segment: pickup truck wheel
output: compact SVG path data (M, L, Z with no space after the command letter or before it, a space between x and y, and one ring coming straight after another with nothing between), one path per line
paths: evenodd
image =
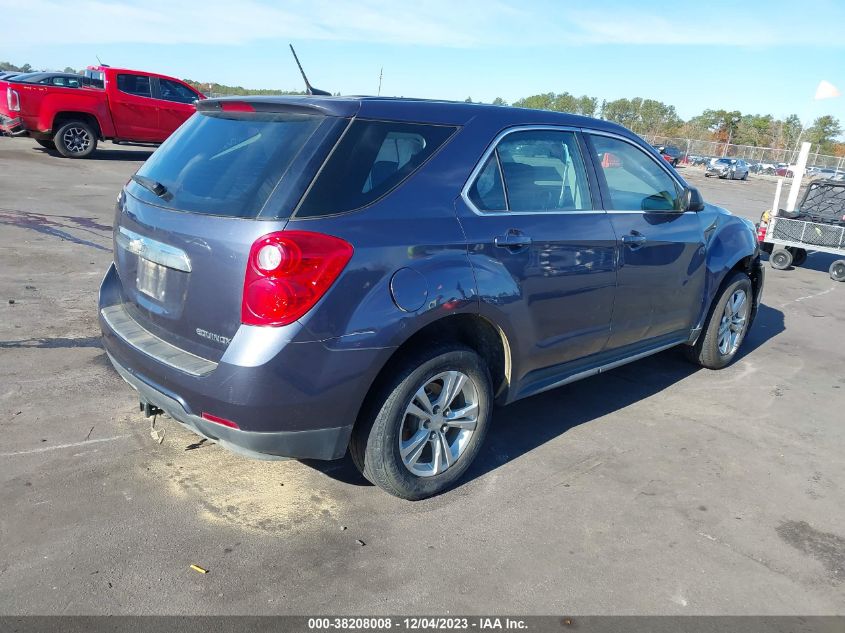
M351 439L350 450L354 462L366 478L392 495L409 500L418 500L433 496L450 488L458 481L478 454L490 423L492 402L492 386L488 369L476 352L467 347L456 345L433 349L409 358L371 400L369 411L364 411Z
M776 248L770 255L769 260L772 267L777 270L784 270L789 268L792 264L793 260L793 256L791 252L784 248Z
M62 156L72 158L81 158L89 156L96 149L97 143L97 135L88 123L81 121L70 121L60 126L54 136L54 140L56 149Z
M747 274L737 272L723 284L723 290L713 305L704 326L702 333L695 345L686 348L688 358L703 367L710 369L720 369L726 366L732 361L744 339L750 325L753 294L751 281Z
M53 140L48 140L36 139L36 143L42 147L47 149L54 150L57 148Z

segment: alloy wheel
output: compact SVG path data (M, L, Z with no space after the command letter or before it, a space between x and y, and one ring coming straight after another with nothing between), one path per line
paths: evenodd
M745 290L739 288L732 294L725 307L721 319L718 336L718 346L720 354L727 356L736 352L742 339L747 322L749 306Z
M62 136L62 141L66 149L72 153L82 153L87 150L91 143L91 138L87 130L81 127L71 127L66 130Z
M430 477L443 473L455 464L465 451L478 425L479 403L478 389L470 377L459 371L448 371L439 374L430 379L416 391L404 412L399 435L399 451L403 464L413 474L420 477Z

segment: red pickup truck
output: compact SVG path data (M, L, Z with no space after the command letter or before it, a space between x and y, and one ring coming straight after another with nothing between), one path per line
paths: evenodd
M99 140L106 140L151 143L161 143L195 112L194 101L207 98L179 79L158 74L103 66L91 66L84 73L83 88L70 88L35 84L0 82L0 132L14 136L29 135L44 147L57 150L62 156L76 158L88 157L95 149Z

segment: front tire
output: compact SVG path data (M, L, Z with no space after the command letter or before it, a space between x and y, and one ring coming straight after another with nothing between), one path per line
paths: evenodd
M845 260L835 260L831 265L829 271L830 277L835 281L841 282L845 282Z
M740 347L750 326L753 300L753 289L750 278L745 273L735 273L723 286L723 290L713 305L704 326L704 330L695 345L684 349L692 362L709 369L720 369L731 363Z
M95 150L97 146L97 136L91 125L86 122L77 120L68 122L59 127L54 136L54 142L57 150L62 156L70 158L83 158L92 154Z
M368 411L364 411L352 435L350 449L354 463L367 479L392 495L409 500L419 500L438 494L454 486L476 457L482 445L490 423L492 404L492 385L488 369L477 353L468 347L454 345L416 354L406 360L373 397Z

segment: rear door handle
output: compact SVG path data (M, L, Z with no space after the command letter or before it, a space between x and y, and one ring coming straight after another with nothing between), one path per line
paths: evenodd
M502 236L496 236L494 239L494 243L496 247L503 248L514 251L530 246L532 243L532 238L512 230Z
M641 234L636 232L632 232L631 234L624 235L622 238L622 242L633 250L639 248L647 241L645 236Z

